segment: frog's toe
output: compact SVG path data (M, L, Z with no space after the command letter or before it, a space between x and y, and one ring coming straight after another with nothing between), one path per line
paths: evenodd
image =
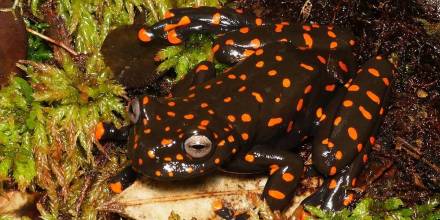
M324 200L325 195L326 197L327 192L325 187L320 187L317 191L305 199L302 203L303 206L307 205L308 206L320 206ZM326 183L322 184L325 185L325 184Z
M358 197L353 189L356 185L357 177L363 168L365 163L363 154L359 154L351 164L343 169L337 174L326 179L321 187L314 194L307 198L301 203L304 205L317 206L324 210L337 211L342 209L350 205L354 201L355 197ZM371 147L369 144L363 151L362 153L368 152Z
M100 122L96 125L95 129L94 136L96 140L102 144L108 142L122 142L127 141L130 127L128 126L119 128L119 130L114 124L110 123L106 123Z
M316 192L311 196L304 200L302 204L304 206L313 206L318 207L324 210L334 211L338 211L349 206L354 200L357 196L355 195L354 191L349 189L344 189L347 187L338 187L334 189L330 189L329 187L334 187L331 185L337 183L332 183L332 179L324 185Z
M130 166L125 167L120 173L115 176L111 177L109 181L109 188L112 192L116 193L120 193L132 184L136 179L137 175L135 171Z

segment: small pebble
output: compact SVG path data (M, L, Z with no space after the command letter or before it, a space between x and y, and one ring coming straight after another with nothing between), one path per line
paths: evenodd
M425 98L429 95L428 94L425 90L422 89L418 89L417 92L417 96L420 98Z

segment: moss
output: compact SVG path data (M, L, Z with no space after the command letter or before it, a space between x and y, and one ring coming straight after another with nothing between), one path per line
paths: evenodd
M87 56L81 57L82 62L77 62L78 57L73 57L66 52L58 53L55 58L43 40L33 37L29 38L30 49L27 61L21 61L20 66L27 74L27 79L12 77L9 86L0 89L0 177L3 181L12 178L20 190L37 189L46 195L44 203L36 203L42 219L57 219L61 217L74 218L97 218L98 214L95 206L110 196L106 186L107 178L117 170L125 160L122 150L109 150L95 147L100 146L94 139L93 133L95 125L100 121L112 122L117 126L125 125L124 88L114 80L110 69L106 66L100 53L101 45L110 30L122 25L133 24L135 11L140 11L145 14L149 23L154 23L161 19L164 12L172 7L183 6L198 6L202 5L219 6L219 0L194 1L176 1L166 0L162 1L118 0L113 1L95 0L57 0L57 13L65 21L65 26L73 41L74 50ZM162 57L167 62L161 66L178 70L179 78L197 63L207 58L212 39L198 35L197 41L202 39L202 49L193 43L180 46L177 53ZM42 18L39 8L43 1L33 0L29 2L31 11L37 18ZM36 22L28 22L28 26L40 32L44 32L48 25ZM177 62L172 66L168 60L177 56L187 57L188 63ZM53 59L50 64L42 62Z
M187 73L199 63L203 61L211 59L210 57L212 44L214 40L214 36L199 34L194 34L183 44L175 46L169 46L159 51L156 58L161 62L157 69L158 74L163 73L171 69L175 71L176 75L175 82L183 78L186 73ZM165 3L165 6L174 5L177 7L186 7L209 6L218 7L226 3L226 0L213 0L193 1L177 0L171 4ZM147 24L151 25L158 21L154 15L150 14L147 18ZM227 67L219 63L215 63L215 66L218 71L221 71ZM161 11L165 12L164 7L156 7ZM168 7L167 10L172 7Z
M33 35L29 35L28 40L27 60L39 61L41 62L49 60L53 58L53 55L48 45L40 38ZM43 23L33 22L27 19L25 19L25 23L27 27L41 33L45 31L49 26L48 24Z
M189 41L182 45L176 46L170 46L163 49L158 52L157 57L158 60L162 61L158 67L157 70L158 73L162 73L172 69L176 72L176 76L175 81L180 80L187 72L193 68L199 63L205 60L209 60L210 52L212 46L213 38L209 36L205 36L200 34L197 34L190 37Z
M366 198L360 201L353 210L344 209L337 212L333 212L325 211L313 206L306 206L305 209L313 215L308 219L342 219L340 220L363 219L365 220L374 219L438 219L440 216L439 204L440 202L438 197L434 197L425 204L409 207L405 206L402 200L398 198L390 198L383 201Z
M33 147L31 143L32 133L32 125L30 122L31 112L30 114L32 99L32 89L26 81L18 77L14 77L10 81L9 85L0 90L0 175L0 179L7 179L11 174L14 181L16 181L20 190L24 190L31 182L36 175L35 161L33 157Z

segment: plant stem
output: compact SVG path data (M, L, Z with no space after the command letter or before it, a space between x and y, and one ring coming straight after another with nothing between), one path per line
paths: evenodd
M74 56L78 56L79 54L79 53L75 51L71 48L66 45L62 42L57 41L49 37L34 30L29 28L26 28L26 30L30 33L43 39L64 49L68 52Z

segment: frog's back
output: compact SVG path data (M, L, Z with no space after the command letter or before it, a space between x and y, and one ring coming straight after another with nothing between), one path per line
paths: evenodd
M187 94L183 96L184 101L188 102L187 107L199 112L211 110L215 112L215 117L230 124L236 132L243 134L243 141L252 141L256 143L264 143L278 136L292 130L295 121L306 115L306 109L312 104L310 98L314 96L315 87L320 86L324 81L330 82L330 78L318 73L322 70L322 66L313 55L313 52L300 50L282 43L278 43L269 47L258 49L255 54L226 71L216 78L195 87L190 88ZM209 106L209 108L203 108L203 103Z

